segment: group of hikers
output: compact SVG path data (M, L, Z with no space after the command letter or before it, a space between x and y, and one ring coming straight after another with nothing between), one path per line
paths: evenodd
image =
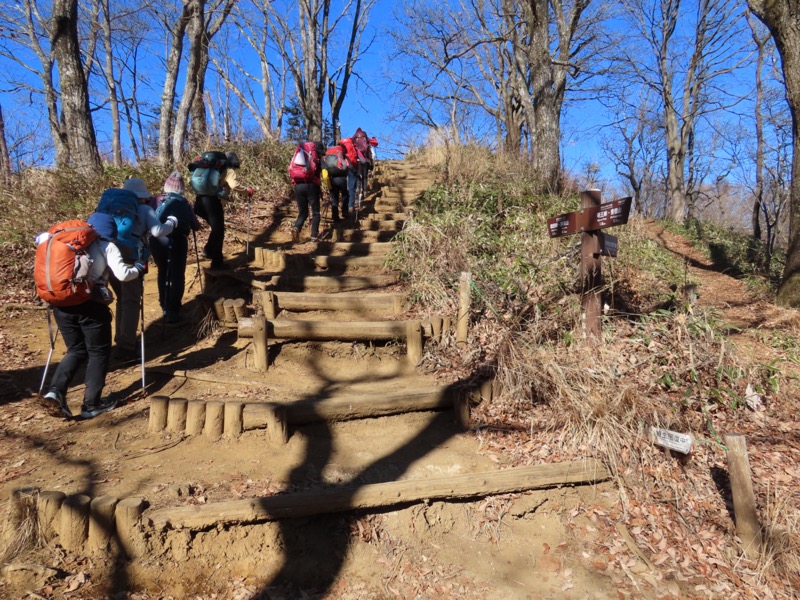
M51 312L67 348L52 377L44 398L68 418L74 417L66 401L69 384L85 363L85 385L80 417L86 420L115 408L118 400L101 396L112 357L124 363L140 359L144 370L144 335L137 346L137 330L140 318L144 329L144 279L151 256L156 266L159 302L165 323L180 324L190 237L202 228L197 216L208 222L210 232L202 253L213 269L228 269L223 253L225 231L224 208L232 193L246 194L252 200L253 189L239 183L235 172L241 165L236 153L206 152L188 166L195 199L194 206L187 200L185 179L180 171L173 171L163 184L163 193L154 196L141 178L128 178L120 188L105 189L94 212L85 221L71 220L53 225L48 231L37 236L34 278L38 295L48 306L48 326ZM356 198L375 162L372 148L378 144L359 127L356 134L324 152L321 143L304 142L297 146L289 167L299 213L292 230L292 241L299 241L300 231L311 212L311 239L319 240L320 200L324 193L329 194L334 225L357 213ZM43 391L56 338L51 329L51 345L39 392ZM114 318L109 307L117 297Z
M359 198L364 192L369 174L374 166L374 148L379 144L376 138L369 138L364 130L359 127L351 138L344 138L326 151L321 143L308 141L298 145L288 168L289 175L294 185L298 216L292 228L292 242L300 242L300 233L310 213L311 240L316 242L322 239L319 228L321 220L320 208L322 199L327 195L332 211L332 219L334 228L349 220L354 221L358 220Z

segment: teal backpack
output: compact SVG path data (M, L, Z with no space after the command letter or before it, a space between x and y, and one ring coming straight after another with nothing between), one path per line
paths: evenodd
M194 193L198 196L220 196L223 189L221 182L221 172L226 166L226 157L225 153L217 151L212 151L204 153L193 162L188 167L192 174L190 180L190 184Z

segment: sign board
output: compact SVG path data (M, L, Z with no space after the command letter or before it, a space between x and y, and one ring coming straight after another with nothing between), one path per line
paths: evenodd
M569 213L566 213L547 219L549 237L558 237L586 231L595 231L609 227L627 224L633 198L627 197Z
M687 454L691 451L692 439L690 435L674 432L669 430L651 427L651 433L657 445L685 454Z
M587 255L600 256L616 257L618 249L618 238L603 232L593 232L590 238L587 242L586 251Z
M597 230L619 225L627 224L632 201L632 198L627 197L585 209L581 211L584 215L585 223L584 227L590 231Z

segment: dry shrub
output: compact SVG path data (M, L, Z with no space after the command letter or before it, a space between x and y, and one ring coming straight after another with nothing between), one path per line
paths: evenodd
M7 502L5 510L0 513L4 516L0 536L0 563L7 563L29 550L41 546L42 541L38 524L38 514L36 508L36 492L21 492L18 500L15 493Z
M800 584L800 509L792 503L791 496L782 490L771 490L762 514L763 551L761 557L758 570L761 575L774 574L781 578L794 578L796 582Z

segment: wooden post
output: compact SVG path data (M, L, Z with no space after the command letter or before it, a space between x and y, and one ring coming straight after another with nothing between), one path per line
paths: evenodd
M188 400L184 398L171 398L168 403L167 424L166 429L171 432L180 433L184 433L186 428L187 406Z
M257 315L253 320L253 347L254 367L255 371L264 372L268 371L269 348L267 324L267 319L262 315Z
M462 390L454 394L453 401L456 421L463 429L468 430L471 425L471 418L470 413L471 409L470 404L470 393L464 390Z
M237 321L234 306L235 299L225 299L223 303L224 314L226 323L236 323Z
M226 321L224 306L225 298L220 298L215 300L213 304L215 314L217 318L221 323Z
M266 291L261 294L262 301L263 305L263 311L264 315L267 320L275 320L277 312L276 303L276 298L274 292L270 291Z
M493 397L493 390L494 382L492 379L488 379L482 383L480 387L480 397L482 401L490 402Z
M204 434L213 441L219 440L223 432L224 416L224 403L219 401L210 401L206 403L206 410L204 428Z
M745 437L741 435L725 435L724 440L728 449L727 456L730 481L734 507L737 535L741 539L746 555L752 558L757 558L761 551L762 542L761 527L758 518Z
M233 299L232 303L235 319L238 323L238 320L246 315L246 301L242 298L238 298L234 300Z
M439 317L434 317L431 319L432 331L432 338L435 342L439 343L441 342L442 330L443 319Z
M237 438L241 436L243 429L243 412L244 406L242 402L235 402L229 401L224 403L224 435L229 438Z
M60 509L66 497L65 493L58 491L42 491L37 498L37 510L38 530L45 540L48 541L58 532Z
M167 424L169 396L151 396L150 400L148 430L151 433L159 433L165 429Z
M598 236L602 234L598 231L589 232L585 231L581 235L581 275L583 319L584 336L590 340L599 341L601 336L601 297L602 275ZM581 209L587 209L601 204L601 191L594 189L581 192Z
M60 543L67 551L82 551L88 537L90 497L82 494L67 496L61 507L59 534Z
M257 245L254 249L254 264L260 267L264 268L264 248Z
M139 534L141 517L145 507L145 501L140 498L126 498L119 501L116 507L115 514L115 521L118 538L126 555L130 558L135 558L143 552L142 544Z
M91 500L90 505L90 519L88 533L87 550L90 555L100 556L105 555L111 546L113 535L116 529L115 522L115 509L118 502L117 498L109 496L100 496Z
M407 361L413 366L417 365L422 360L423 352L423 338L422 325L420 321L407 321L406 325L407 351Z
M187 406L186 427L186 435L198 435L202 433L204 428L206 404L204 401L190 401Z
M470 308L471 296L471 273L462 271L460 280L459 297L459 305L456 332L456 342L458 346L462 346L466 344L468 336L468 329Z
M268 438L272 442L282 445L288 443L288 423L286 411L284 407L276 404L268 404L265 414L265 420Z

